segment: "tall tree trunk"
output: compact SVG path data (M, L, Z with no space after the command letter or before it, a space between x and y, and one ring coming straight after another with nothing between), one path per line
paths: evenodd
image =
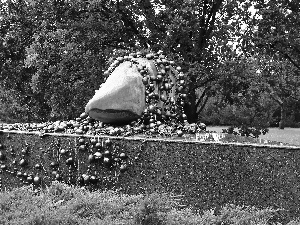
M192 89L189 93L188 99L188 103L185 105L184 109L186 116L187 114L187 119L189 123L196 123L198 119L197 109L196 105L197 97L194 89Z
M283 129L285 128L286 114L286 105L284 101L280 106L281 108L281 116L279 124L279 129Z

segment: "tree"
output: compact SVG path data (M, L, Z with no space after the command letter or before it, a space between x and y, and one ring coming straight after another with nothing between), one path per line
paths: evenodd
M85 2L81 1L7 1L2 3L3 18L1 22L2 30L2 45L4 49L1 62L2 68L0 78L7 90L13 90L16 94L21 105L29 110L30 120L70 119L82 112L84 106L93 93L103 81L103 72L112 49L119 48L126 48L133 40L131 35L120 22L119 16L113 7L108 3L96 1Z
M219 76L219 80L213 85L214 98L211 99L209 105L201 114L205 122L210 122L217 121L217 124L230 125L231 127L227 132L232 132L235 127L239 128L240 134L244 136L249 136L258 137L261 133L265 133L272 122L272 116L276 107L274 107L274 101L270 98L268 93L265 88L262 88L261 78L257 73L257 62L255 58L251 57L240 57L224 63L222 67L220 67L218 72Z
M249 27L242 38L241 47L247 55L253 55L258 59L260 66L258 75L261 77L260 81L264 84L263 87L278 104L281 108L281 115L280 128L283 129L285 123L287 102L292 101L296 102L300 100L299 90L300 60L300 40L299 36L300 28L300 18L299 1L293 1L276 0L274 1L253 1L255 12L252 18L248 20Z
M252 67L259 72L256 79L252 80L256 83L258 88L268 93L273 100L281 107L282 115L280 124L283 129L287 106L287 102L295 101L293 103L299 102L299 90L297 89L299 77L299 64L300 60L299 56L300 42L299 35L300 27L299 21L300 17L299 10L299 2L294 0L290 1L278 0L273 1L239 1L238 4L245 7L235 14L235 21L239 21L239 26L235 26L233 38L236 41L234 47L239 56L256 59L256 63ZM235 55L233 58L238 59Z
M2 97L2 102L9 102L11 103L10 107L12 111L18 112L13 114L13 119L18 119L23 122L25 118L29 121L34 120L37 113L41 117L43 117L46 106L39 101L40 108L36 110L34 114L30 109L36 104L32 101L33 93L30 87L30 82L32 73L32 69L24 67L24 60L26 53L25 48L30 44L32 35L35 28L32 25L32 20L35 19L28 16L28 8L24 1L20 1L17 3L11 1L0 2L1 15L0 30L0 75L1 87L4 94ZM6 94L10 92L10 96Z
M25 32L28 40L19 44L22 50L26 49L26 66L24 66L24 55L20 59L20 65L23 70L28 70L29 74L26 80L28 95L32 103L30 107L38 106L45 109L44 118L70 118L73 113L77 113L92 94L91 90L102 82L101 73L113 49L123 49L146 48L154 51L163 50L168 55L180 62L184 71L188 75L187 82L189 97L189 102L186 106L190 122L198 120L198 114L205 104L210 93L210 83L217 78L213 71L223 53L229 50L226 46L229 33L228 22L232 16L231 11L238 8L237 1L224 1L220 0L208 1L149 1L126 0L120 1L44 1L37 0L33 1L6 1L5 20L9 23L12 15L19 18L18 23L22 28L18 35L21 36ZM2 79L15 79L7 75L2 74ZM76 93L76 90L81 90L76 97L66 93ZM75 107L64 105L72 103ZM25 29L29 23L29 32ZM226 26L221 25L224 20ZM24 78L23 73L18 76ZM222 14L217 13L222 10Z
M284 129L286 117L287 106L289 102L295 102L300 101L300 80L299 71L289 60L285 59L277 59L277 61L275 57L271 58L264 57L266 58L260 58L260 67L257 71L257 75L262 84L263 84L261 88L268 92L271 98L280 106L281 110L281 116L279 126L280 129Z
M178 1L150 0L141 1L137 0L91 1L46 0L16 1L9 0L1 3L2 16L1 23L1 39L3 51L1 58L1 72L0 79L6 89L19 96L17 100L23 108L28 108L31 120L70 119L82 112L84 106L93 93L103 81L103 71L108 65L110 57L118 52L146 49L152 51L163 50L166 55L180 63L182 69L187 75L186 79L188 102L185 107L189 122L196 122L210 97L219 94L231 101L239 103L239 98L235 98L236 90L241 88L247 92L253 87L246 83L250 80L244 78L238 65L240 61L239 55L243 53L246 58L257 57L286 63L296 69L286 69L295 77L297 73L297 54L298 43L295 37L297 33L291 26L285 26L285 30L291 33L287 40L295 40L288 45L278 44L285 40L283 34L278 38L275 34L269 37L263 32L271 26L271 19L279 17L275 30L279 35L280 24L292 22L298 11L291 11L286 18L283 13L277 15L277 8L282 6L287 11L292 3L276 0L274 4L269 1L265 3L259 1L235 0L230 1L224 0L182 0ZM267 66L260 68L264 75L254 79L268 84L267 73ZM227 89L223 87L223 93L215 90L223 81L227 83ZM232 68L237 70L232 81L226 78ZM250 7L256 8L256 13L251 12ZM258 87L268 89L266 85ZM279 41L274 42L275 35ZM285 88L293 88L290 84ZM236 50L236 40L239 43Z
M165 54L180 62L182 69L187 75L187 83L188 103L185 107L189 122L197 122L199 113L203 109L211 93L212 82L218 79L214 71L218 66L221 60L227 57L228 53L231 57L234 53L228 44L232 34L238 30L234 28L238 23L234 17L234 13L242 12L246 15L247 4L243 4L242 11L240 1L231 1L217 0L209 1L205 0L199 1L188 1L184 0L178 1L163 1L159 0L151 1L125 1L118 1L117 6L126 16L132 23L133 30L138 30L142 25L143 29L142 35L138 36L140 43L155 51L159 50L163 50ZM142 19L139 21L133 19L132 15L137 15Z
M256 23L257 28L254 32L255 35L253 39L255 46L268 55L273 56L279 57L287 60L300 71L300 40L299 36L300 26L300 8L300 2L294 0L290 1L280 0L274 0L276 1L259 2L255 5L259 19L258 19L252 23Z

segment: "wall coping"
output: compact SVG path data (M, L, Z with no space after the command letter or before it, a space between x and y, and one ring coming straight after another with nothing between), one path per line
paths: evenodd
M228 146L247 147L262 148L266 148L282 150L300 150L300 146L278 145L259 144L253 143L241 143L233 142L211 141L201 141L194 139L181 137L179 140L179 138L169 137L167 139L162 137L160 138L155 137L139 136L121 136L99 135L79 134L57 133L44 133L36 131L29 132L27 131L5 130L0 130L0 135L5 133L10 134L17 134L34 135L38 135L42 138L47 136L68 137L72 137L77 138L75 137L98 138L106 138L118 140L140 141L147 142L147 141L156 142L177 143L185 143L192 144L207 145Z

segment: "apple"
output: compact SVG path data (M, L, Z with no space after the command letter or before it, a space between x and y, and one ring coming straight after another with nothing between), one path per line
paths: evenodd
M41 178L39 176L35 176L33 180L33 182L35 185L39 185L41 182Z
M95 160L95 155L91 154L88 156L88 161L89 163L93 163Z
M19 162L19 164L22 168L23 167L27 165L27 161L25 159L21 159Z
M5 156L3 152L1 150L0 153L0 160L5 160L6 157Z
M6 170L7 168L8 167L4 164L2 164L0 168L3 170Z
M73 165L74 165L74 159L71 157L66 160L66 164L70 166Z
M120 159L124 160L128 158L128 156L123 152L119 154Z
M95 152L94 155L95 159L98 160L102 158L102 153L98 152Z
M120 172L123 173L127 171L128 169L128 168L127 164L122 164L120 167Z
M110 167L112 165L112 161L111 158L105 157L103 159L103 163L105 167Z
M79 148L80 151L85 151L86 150L86 146L84 145L80 145Z

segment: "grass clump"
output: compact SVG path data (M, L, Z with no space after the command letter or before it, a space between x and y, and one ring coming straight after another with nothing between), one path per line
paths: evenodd
M0 193L0 224L49 225L60 224L121 225L222 225L236 224L247 225L268 225L273 214L276 210L269 208L261 210L254 207L242 207L231 205L224 206L217 214L214 210L207 211L200 213L188 208L179 208L178 202L168 194L130 195L123 194L113 191L97 191L91 192L87 190L75 187L71 187L64 184L55 182L51 186L44 190L36 192L30 186L15 189L11 191ZM288 224L290 225L299 224L293 221Z

